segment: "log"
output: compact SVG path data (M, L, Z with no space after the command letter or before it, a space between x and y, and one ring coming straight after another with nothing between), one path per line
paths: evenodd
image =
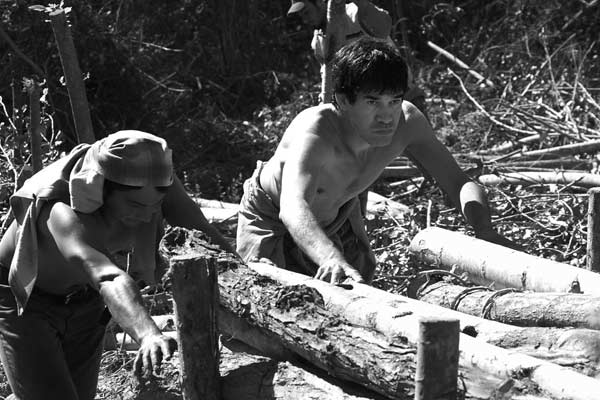
M409 212L409 207L405 205L387 198L369 190L367 204L367 217L372 218L378 215L384 214L396 218L401 218ZM200 198L194 198L195 202L200 206L203 213L209 222L220 222L236 218L239 208L239 204L224 202L217 200L208 200Z
M510 287L522 290L529 290L537 292L556 292L563 293L579 291L586 294L600 296L600 274L589 271L566 264L549 260L524 253L455 232L435 227L430 227L421 231L414 237L409 246L409 250L418 262L448 270L454 269L457 274L466 273L473 282L482 285L489 285L493 283L496 288L505 288Z
M461 313L389 293L361 284L353 284L350 290L289 271L283 270L264 263L248 263L249 267L266 277L273 279L282 284L291 285L304 285L316 289L322 295L328 310L344 316L353 324L374 329L390 338L403 337L410 343L416 343L418 339L418 324L419 318L433 315L459 319L464 330L471 322L478 328L492 325L511 328L506 325L478 318ZM460 337L460 357L459 364L461 369L479 369L490 375L500 377L523 377L528 378L549 394L559 399L588 400L600 393L600 382L594 379L555 364L526 355L505 350L484 342L480 339L471 337L463 333Z
M600 330L600 297L585 294L563 293L546 293L503 291L495 291L482 286L470 288L442 281L433 284L420 291L419 300L456 310L460 312L486 318L506 324L525 327L535 326L542 327L555 327L560 328L569 327L586 328Z
M525 171L521 172L511 172L481 175L477 180L482 184L492 186L503 184L524 185L547 184L560 184L562 185L573 184L580 187L590 188L600 186L600 175L581 172L568 172L560 171L548 172Z
M204 256L215 258L219 271L220 306L239 318L243 318L260 331L278 340L284 348L335 377L347 381L354 382L387 397L395 398L413 395L416 346L408 346L400 336L392 341L380 333L370 329L358 327L348 323L341 317L333 315L325 309L321 295L315 290L302 285L283 285L259 275L233 256L213 249L203 241L199 233L177 227L166 234L161 243L161 248L169 249L174 247L202 249Z
M217 280L217 265L213 253L207 253L201 248L192 248L180 247L179 252L170 259L169 275L172 283L173 300L179 346L179 354L183 400L220 400L219 359L219 351L217 323L217 307L219 295Z
M457 392L459 333L459 321L455 319L446 319L434 317L430 317L419 320L419 337L417 355L417 365L415 381L415 400L456 400Z
M600 272L600 232L598 231L600 228L600 188L595 188L588 190L588 201L587 232L586 263L587 269L596 272Z

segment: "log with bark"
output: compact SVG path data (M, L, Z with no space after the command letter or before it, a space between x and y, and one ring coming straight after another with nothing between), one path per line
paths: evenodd
M435 227L430 227L419 232L410 243L409 250L418 262L424 265L433 266L454 271L459 274L466 273L473 282L483 285L494 284L495 288L503 288L510 287L522 290L529 290L537 292L579 292L591 295L600 296L600 274L565 264L538 257L514 250L459 233Z
M518 326L558 327L556 328L571 327L586 328L600 330L600 297L591 295L570 293L543 293L497 290L492 290L485 286L467 287L452 284L445 281L439 281L420 290L418 299L425 302L456 310L463 313L478 316L507 324Z
M304 285L282 285L251 270L232 255L227 254L203 242L202 236L184 229L176 228L167 233L161 243L161 249L170 255L171 249L185 247L214 256L219 269L219 285L221 309L247 321L261 332L281 344L284 348L337 378L356 383L393 399L413 395L416 346L408 344L400 335L393 340L374 330L355 326L344 320L343 316L335 315L325 309L322 297L319 292ZM239 336L242 331L225 332L234 337ZM221 332L225 327L220 323Z
M600 382L592 378L553 363L491 345L482 341L485 335L492 337L492 329L507 332L521 331L526 328L512 327L492 321L486 320L383 291L363 284L353 284L350 290L292 272L280 269L264 263L249 263L248 266L262 275L285 285L305 285L316 290L322 295L327 309L337 315L342 315L352 324L373 329L384 334L390 338L403 337L410 343L416 343L418 339L418 325L420 317L435 316L459 319L463 330L479 330L478 338L474 338L463 333L460 337L460 369L479 369L490 375L501 377L514 377L528 378L549 394L559 399L588 400L600 392Z

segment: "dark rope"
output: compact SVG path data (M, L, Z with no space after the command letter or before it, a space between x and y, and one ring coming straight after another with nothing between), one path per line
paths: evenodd
M522 292L521 290L513 288L507 288L501 289L496 291L487 299L482 308L481 314L481 318L490 319L489 315L496 299L499 297L508 293Z
M459 293L456 296L449 307L453 310L457 310L459 303L469 294L480 291L489 291L493 290L488 287L484 286L477 286L473 287L470 287L463 290Z

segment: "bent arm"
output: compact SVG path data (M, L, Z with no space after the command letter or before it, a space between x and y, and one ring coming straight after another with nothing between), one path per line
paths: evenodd
M436 137L430 125L420 112L415 110L416 115L411 118L409 126L413 135L407 147L411 154L436 181L449 197L454 206L462 212L468 224L472 226L477 236L486 235L492 228L490 212L485 192L481 186L474 182L462 171L454 158L448 150Z
M168 223L175 226L179 226L184 228L201 230L209 236L213 242L220 246L225 250L236 255L236 252L219 231L212 225L207 220L198 204L188 195L179 179L176 176L173 183L169 189L163 202L163 214Z
M327 160L331 156L328 152L328 147L319 140L314 138L307 140L301 148L295 148L283 167L280 200L280 218L297 245L319 268L315 277L336 283L342 280L345 275L357 281L362 281L362 278L356 269L347 263L342 253L325 233L312 209L317 194L318 178L320 172L325 166L323 160Z

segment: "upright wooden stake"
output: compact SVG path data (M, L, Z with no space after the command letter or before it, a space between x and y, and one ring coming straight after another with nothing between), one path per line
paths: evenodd
M170 266L172 277L172 288L177 331L183 396L183 400L220 400L219 363L219 355L217 321L218 288L217 281L217 265L214 254L202 254L189 252L192 254L177 255L171 259Z
M415 379L415 400L456 400L459 351L459 335L460 327L458 319L443 319L432 317L419 320L419 337L417 351L417 365Z
M30 123L29 127L30 135L32 172L34 174L38 172L42 169L41 138L40 133L41 127L40 94L41 92L40 85L34 77L29 83L27 90L29 94L30 108Z
M345 0L328 0L327 7L327 21L324 51L321 69L321 73L322 83L320 96L322 103L330 103L333 99L333 92L331 74L331 60L336 51L342 46L345 40L345 28L343 16L345 13Z
M80 68L70 28L67 22L66 13L65 9L59 7L49 13L50 20L58 48L70 101L71 105L75 128L79 143L93 143L95 140L87 97L83 77Z
M587 240L586 265L587 269L596 272L600 272L600 231L599 233L600 225L600 187L590 188L588 192L589 197L588 210Z

